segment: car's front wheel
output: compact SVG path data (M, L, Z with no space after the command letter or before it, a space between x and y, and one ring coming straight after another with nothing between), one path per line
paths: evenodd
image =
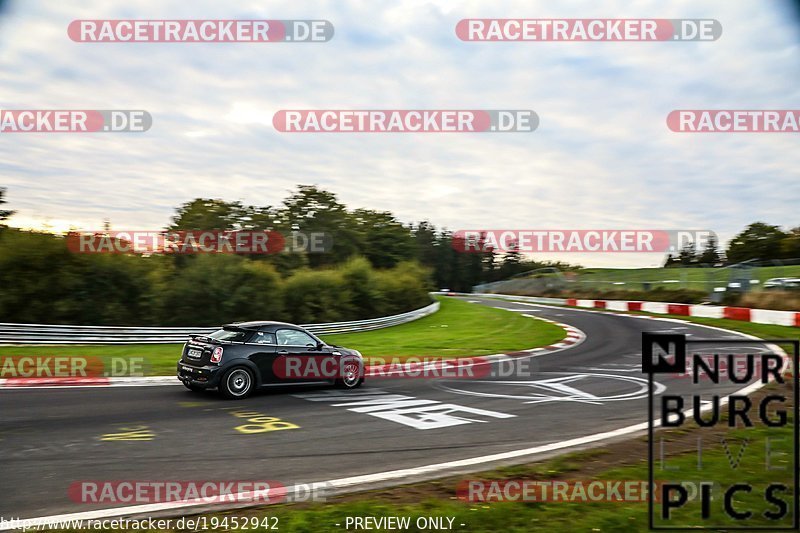
M228 399L241 399L245 398L251 394L254 388L254 376L249 370L243 367L236 367L227 371L220 381L219 387L219 391L222 396Z
M348 389L355 389L361 386L364 382L363 367L357 360L343 362L342 371L342 376L334 382L337 388Z

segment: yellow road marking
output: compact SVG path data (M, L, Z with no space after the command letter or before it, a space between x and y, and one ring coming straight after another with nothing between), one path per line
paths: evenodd
M271 417L254 411L249 411L237 410L230 413L237 418L242 418L247 420L248 424L241 425L234 428L238 432L246 434L254 434L275 431L290 429L298 429L300 426L280 419L275 417Z
M150 441L155 437L155 433L151 431L149 427L142 425L143 426L122 427L118 428L122 431L115 433L111 433L105 434L100 437L100 441Z
M187 407L187 408L204 406L209 405L205 402L199 402L181 401L183 402L179 402L179 406L183 407Z

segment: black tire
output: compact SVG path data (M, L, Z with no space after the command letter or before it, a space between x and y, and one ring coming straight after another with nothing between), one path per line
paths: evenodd
M184 386L191 391L197 393L204 392L205 388L195 385L190 384L185 382L183 382Z
M336 388L351 390L359 388L364 382L364 365L357 361L346 361L343 365L343 377L335 380L334 384Z
M221 378L218 389L220 395L227 399L235 400L244 399L251 395L255 388L255 379L253 374L248 368L241 367L235 367L227 371Z

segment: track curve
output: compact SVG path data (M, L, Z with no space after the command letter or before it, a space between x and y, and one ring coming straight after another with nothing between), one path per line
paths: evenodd
M572 325L586 333L585 341L568 349L531 358L534 375L526 377L500 375L458 380L389 379L370 382L354 394L319 388L273 388L240 402L223 402L212 394L192 394L180 386L0 390L0 442L4 475L0 476L0 516L33 517L119 508L121 504L82 504L72 501L67 493L72 483L90 480L279 480L284 486L398 471L394 476L363 477L363 482L396 483L411 480L417 471L422 478L487 467L484 461L461 461L494 455L495 462L527 462L554 451L562 442L626 427L646 421L646 381L641 373L641 331L678 332L705 338L743 338L740 334L671 320L591 312L467 296L476 305L487 305L529 314ZM280 420L271 431L258 431L258 426L233 413L243 411ZM671 378L658 380L669 390L680 392L686 380ZM720 384L715 390L727 395L736 389ZM515 455L515 451L533 448L542 451ZM434 464L452 464L438 469L418 468ZM132 514L129 510L104 514Z

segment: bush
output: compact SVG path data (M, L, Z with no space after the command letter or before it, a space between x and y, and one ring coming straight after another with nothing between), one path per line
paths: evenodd
M299 269L284 279L270 262L233 255L153 256L98 254L77 254L69 251L63 238L54 235L5 229L0 239L0 321L13 322L105 325L211 326L234 321L259 320L284 320L300 323L334 322L363 319L408 311L429 304L429 271L414 263L402 263L389 270L374 270L364 258L354 258L340 267L323 270Z
M415 262L401 262L393 270L378 271L379 287L387 304L381 315L396 314L425 306L431 302L428 293L432 288L430 281L430 271Z
M132 324L147 321L148 313L142 297L148 290L147 267L139 257L114 255L81 255L70 253L63 239L46 234L8 229L3 234L0 244L0 317L4 321L59 323Z
M284 319L282 292L279 275L271 265L246 259L238 256L223 254L189 257L185 266L172 272L162 295L161 322L166 325L199 326L213 325L225 322L272 319Z
M767 291L747 293L732 304L743 307L792 311L800 311L800 291L775 291L769 290Z
M386 294L382 291L381 280L367 259L358 257L349 261L342 266L339 271L344 289L350 298L351 314L354 309L359 318L372 318L384 315L387 309L392 308L392 303L386 300Z
M296 323L311 323L334 322L345 320L353 316L350 306L350 295L339 273L333 270L305 270L297 273L286 280L285 289L285 302L290 321Z
M400 313L422 307L430 303L429 271L412 262L399 263L394 269L375 270L370 267L369 262L362 258L355 258L338 268L327 270L303 270L286 279L285 294L286 307L293 323L308 323L331 322L361 319Z

